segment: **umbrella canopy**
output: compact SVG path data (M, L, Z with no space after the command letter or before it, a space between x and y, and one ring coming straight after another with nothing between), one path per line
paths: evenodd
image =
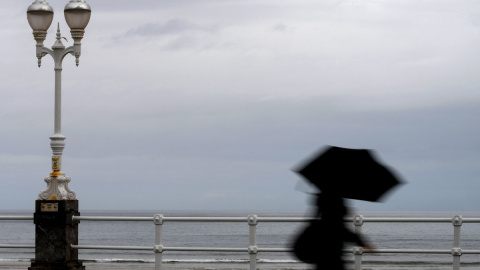
M364 149L350 149L331 146L325 150L295 171L297 172L319 188L323 192L327 192L334 193L342 197L346 198L369 201L379 201L382 196L389 190L402 182L392 172L373 158L370 150Z

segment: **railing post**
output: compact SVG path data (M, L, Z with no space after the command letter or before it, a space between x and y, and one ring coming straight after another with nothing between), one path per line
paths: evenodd
M462 254L462 250L460 247L460 234L462 223L462 216L458 215L457 215L452 218L452 223L454 227L454 240L453 247L451 253L453 257L453 270L459 270L460 268L460 257Z
M256 227L258 223L257 215L249 215L248 217L249 233L249 246L248 251L250 258L250 270L256 270L256 264L257 258L258 248L256 244Z
M363 251L364 251L362 247L356 247L353 249L353 253L355 258L355 270L361 270L362 264L362 259ZM364 221L362 215L356 215L353 220L353 224L355 225L355 233L359 235L361 234L362 230L362 226Z
M155 256L155 270L161 270L162 266L162 258L163 250L161 234L163 221L163 215L157 214L154 215L155 233L155 244L154 248Z

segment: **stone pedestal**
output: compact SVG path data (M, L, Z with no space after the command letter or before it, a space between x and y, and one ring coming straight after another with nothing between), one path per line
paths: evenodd
M35 229L35 260L28 269L31 270L83 270L86 268L78 260L78 249L71 249L71 244L78 244L78 221L73 222L71 217L81 215L78 211L78 200L37 200L34 217Z

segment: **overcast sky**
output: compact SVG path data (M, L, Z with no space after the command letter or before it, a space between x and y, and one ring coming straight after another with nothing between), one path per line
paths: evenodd
M324 145L374 149L382 162L394 168L408 183L393 192L384 203L351 202L359 210L432 210L465 211L480 210L480 168L480 4L475 1L402 1L234 0L100 1L90 0L92 15L83 40L79 68L71 55L63 59L62 132L67 138L62 170L73 179L69 186L77 193L81 209L303 210L308 207L307 195L295 189L300 177L290 170ZM26 20L26 10L31 1L3 0L0 12L0 168L1 172L0 209L33 209L38 193L46 187L43 178L49 174L51 153L49 137L53 134L54 75L52 57L44 56L42 68L38 68L32 32ZM65 1L47 0L56 12L44 45L51 47L54 42L57 21L70 47L72 40L63 16Z

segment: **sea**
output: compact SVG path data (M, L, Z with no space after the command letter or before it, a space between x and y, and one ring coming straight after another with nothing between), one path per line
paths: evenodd
M451 249L453 245L453 225L449 223L363 223L362 236L374 247L380 249ZM249 225L245 222L236 223L228 222L165 222L162 227L162 245L169 247L240 247L244 248L249 246ZM79 225L79 245L131 246L154 246L155 230L153 222L111 221L82 221ZM363 254L363 269L452 269L452 256L448 254L443 255L427 254L374 254ZM170 217L246 217L250 214L255 214L261 217L310 217L310 212L263 211L86 211L81 211L81 216L120 216L153 217L154 213ZM294 238L307 226L306 222L259 222L257 229L257 246L262 247L273 247L277 248L290 247ZM164 264L184 263L213 265L231 263L248 265L249 253L189 251L191 252L167 251L163 255ZM85 262L99 264L154 264L154 252L145 251L90 250L80 249L78 258ZM0 244L16 244L35 245L35 227L32 221L0 221ZM357 212L365 217L452 217L457 214L466 217L480 217L480 212ZM290 253L258 252L258 265L282 265L282 269L312 269L299 267L303 265ZM480 250L480 223L464 223L461 228L461 249L466 250ZM15 262L29 262L34 256L34 249L15 249L1 248L0 253L0 264ZM480 269L480 254L465 254L461 256L462 269ZM33 215L32 211L0 210L1 216ZM345 254L347 268L353 269L353 255ZM353 224L347 223L348 227L353 231Z

